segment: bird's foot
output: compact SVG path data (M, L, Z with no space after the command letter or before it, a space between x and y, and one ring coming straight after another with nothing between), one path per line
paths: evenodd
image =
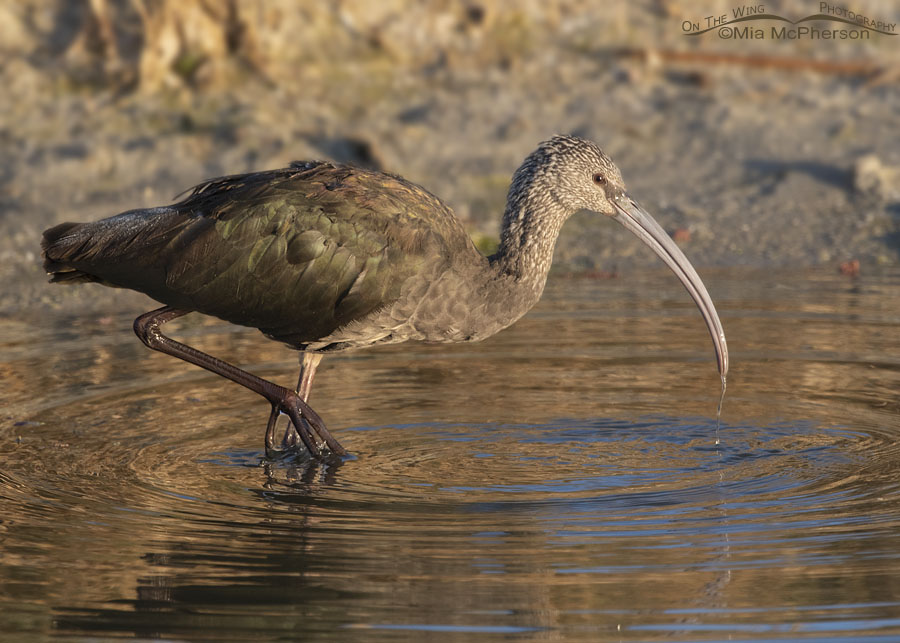
M347 452L329 432L320 416L294 391L287 390L279 400L273 402L267 427L265 444L267 457L274 457L299 451L302 444L312 457L320 459L328 455L344 456ZM281 445L276 445L276 420L282 413L288 416L290 421L281 440Z

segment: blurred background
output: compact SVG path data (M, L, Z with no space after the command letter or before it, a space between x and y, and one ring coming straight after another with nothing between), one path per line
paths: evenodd
M519 0L0 0L0 639L32 642L65 635L82 640L528 641L900 640L900 331L900 9L897 0L854 0L853 9L886 33L817 18L822 2ZM130 330L134 316L155 306L142 294L97 286L51 287L40 265L40 232L55 223L99 219L128 209L161 205L208 177L281 167L296 159L323 158L381 168L410 178L450 203L485 252L494 247L511 174L538 143L558 132L595 139L620 167L630 191L680 244L709 287L725 325L733 362L721 417L715 417L720 388L710 341L694 304L653 252L611 221L579 212L565 225L544 299L516 325L477 346L403 345L333 355L318 372L311 402L354 457L341 463L262 459L262 436L269 407L257 396L189 364L146 349ZM252 330L194 314L173 323L176 338L279 383L296 382L296 355ZM743 33L706 25L749 8L782 18L743 22ZM771 29L805 26L839 38L773 38Z
M418 182L451 204L486 252L495 244L510 175L537 143L555 133L572 133L596 140L621 167L630 191L666 226L697 266L829 266L851 272L900 263L900 88L900 36L871 31L859 39L772 39L770 29L788 24L776 21L742 23L765 31L763 38L727 38L718 30L686 36L684 23L706 26L708 16L733 16L739 1L681 2L677 0L601 3L588 0L342 1L250 0L19 0L0 4L0 273L3 309L76 300L91 289L46 288L39 258L40 230L64 220L93 220L132 208L159 205L207 177L284 166L293 159L323 158L378 167ZM555 270L615 273L640 265L657 266L655 257L622 229L580 214L569 223L558 246ZM764 11L794 20L820 12L820 2L765 2ZM900 22L900 6L889 0L868 0L855 11L888 24ZM822 29L854 29L853 25L815 20L804 24Z

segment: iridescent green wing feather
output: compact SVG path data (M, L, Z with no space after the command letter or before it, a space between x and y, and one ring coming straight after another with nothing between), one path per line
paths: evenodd
M316 340L395 301L406 281L448 264L453 245L471 243L455 218L439 200L417 186L391 175L328 164L304 164L285 170L218 179L198 187L190 197L175 207L190 219L172 239L165 252L165 289L197 310L257 328L273 336L290 336L294 343Z

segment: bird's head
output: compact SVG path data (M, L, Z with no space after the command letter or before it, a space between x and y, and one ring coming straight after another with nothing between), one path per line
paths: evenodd
M620 171L594 142L571 136L557 135L541 144L528 158L514 179L532 183L548 193L563 209L567 217L580 210L587 210L610 216L615 214L613 199L626 190Z
M587 210L608 216L617 221L647 244L673 270L699 307L714 342L719 372L724 378L728 369L728 354L724 331L710 296L696 271L677 245L663 229L627 192L620 171L595 143L574 136L558 135L542 143L528 158L515 174L510 193L530 194L542 193L555 204L555 208L565 218L580 210Z

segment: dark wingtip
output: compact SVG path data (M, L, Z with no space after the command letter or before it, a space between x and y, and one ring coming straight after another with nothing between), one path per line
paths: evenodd
M63 237L67 235L71 230L81 224L70 222L65 222L49 228L43 232L41 244L42 249L45 253Z
M59 270L47 270L50 275L49 283L87 283L100 282L101 280L78 270L69 268L63 268Z
M67 263L71 243L66 243L66 238L72 236L71 232L81 224L69 222L65 222L52 227L43 232L41 244L43 259L43 268L51 277L50 282L55 283L71 283L96 281L97 279L80 271Z

